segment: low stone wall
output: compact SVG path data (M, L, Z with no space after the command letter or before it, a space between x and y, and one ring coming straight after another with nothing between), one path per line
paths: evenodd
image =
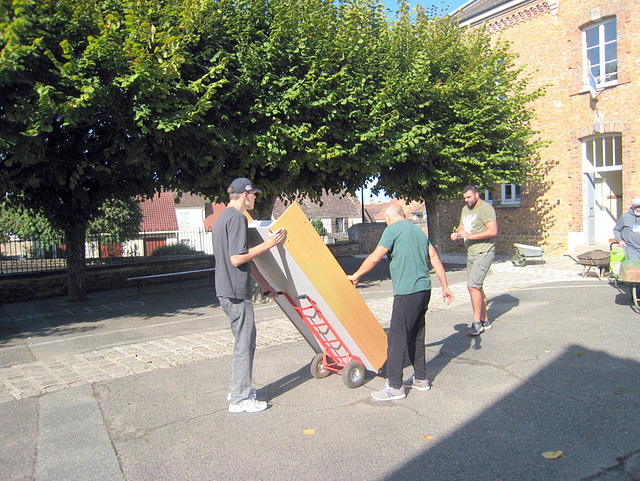
M149 260L143 262L109 266L88 267L86 275L87 293L91 292L121 288L128 285L126 279L131 277L214 268L214 256L203 256L177 259ZM19 302L57 296L63 296L67 294L67 276L66 272L42 272L8 276L0 279L0 304L11 302ZM211 274L210 273L193 274L190 278L205 277ZM175 282L175 278L166 280L168 282ZM155 282L163 282L159 280Z
M346 241L344 242L340 242L333 244L328 244L327 246L335 258L350 256L359 254L359 242Z
M386 227L386 223L361 223L354 225L348 229L349 238L351 242L357 243L359 247L357 252L360 254L370 254L378 244L383 232Z

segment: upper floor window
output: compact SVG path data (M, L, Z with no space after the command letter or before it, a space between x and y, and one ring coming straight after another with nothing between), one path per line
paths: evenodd
M190 226L191 224L190 213L187 211L182 211L178 213L178 220L179 226Z
M617 27L616 18L611 18L590 26L583 30L584 63L585 75L585 80L590 83L590 75L595 82L595 88L598 89L610 85L616 85L618 77L617 42Z

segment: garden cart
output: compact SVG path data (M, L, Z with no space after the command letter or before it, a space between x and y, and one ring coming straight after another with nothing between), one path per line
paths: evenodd
M583 266L583 270L582 277L585 277L593 267L600 279L602 279L604 274L609 270L610 260L610 253L602 250L593 250L578 255L575 258L568 254L564 255L569 257L577 263Z
M620 263L619 280L625 283L630 287L634 308L640 309L640 260L625 260Z
M514 243L515 254L512 259L512 263L516 266L523 266L528 259L535 259L540 258L545 255L564 246L560 243L546 250L541 247L527 245L518 243Z

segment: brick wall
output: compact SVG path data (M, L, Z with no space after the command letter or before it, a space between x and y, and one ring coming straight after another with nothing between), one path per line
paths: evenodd
M533 126L550 145L541 151L537 166L539 178L522 186L522 207L501 207L499 194L494 197L499 227L498 252L508 253L514 242L546 246L562 243L571 248L585 241L583 190L582 141L594 134L594 120L603 120L601 132L622 134L623 152L623 212L629 208L631 197L640 195L640 149L638 143L638 107L640 103L640 88L637 80L640 73L640 2L633 0L596 1L591 0L537 0L489 21L485 24L494 35L511 43L511 49L519 54L518 62L531 77L531 87L546 86L546 95L534 104L536 116ZM595 102L583 85L582 28L613 14L617 18L619 85L601 91ZM462 203L440 207L441 226L456 223ZM459 248L445 241L445 250Z

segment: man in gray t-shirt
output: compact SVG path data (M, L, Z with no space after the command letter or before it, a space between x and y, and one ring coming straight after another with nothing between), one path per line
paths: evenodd
M251 292L251 277L256 281L267 295L274 298L277 294L255 266L253 259L285 240L286 231L282 229L270 233L268 239L254 247L248 248L248 226L244 211L253 209L257 193L261 191L253 187L251 181L245 178L240 178L233 181L228 189L230 200L226 209L220 214L213 228L214 255L216 260L215 281L216 289L220 304L230 321L235 340L232 363L232 377L227 398L229 402L229 411L233 413L262 411L268 407L265 401L258 401L252 387L252 372L256 343L256 332Z

